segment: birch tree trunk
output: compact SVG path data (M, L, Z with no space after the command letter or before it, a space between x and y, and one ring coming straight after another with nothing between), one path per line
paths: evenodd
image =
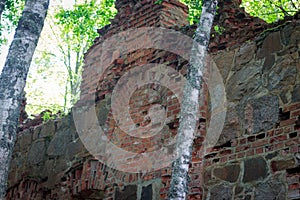
M185 200L188 192L188 179L189 181L188 173L189 165L191 161L194 132L196 128L196 124L199 118L198 114L199 106L198 99L203 80L202 79L204 68L205 68L207 51L209 43L211 30L216 10L217 0L203 0L202 12L199 23L194 36L194 43L191 51L190 64L188 69L187 78L183 93L183 98L181 106L181 111L180 124L178 130L176 152L178 156L176 160L173 163L171 182L169 193L169 200Z
M4 198L6 190L7 181L9 166L13 149L15 143L19 116L20 112L20 105L30 65L44 22L49 4L49 0L26 0L24 10L18 24L14 38L9 49L8 55L0 78L0 199Z
M5 7L6 1L7 0L0 0L0 25L1 23L1 17Z

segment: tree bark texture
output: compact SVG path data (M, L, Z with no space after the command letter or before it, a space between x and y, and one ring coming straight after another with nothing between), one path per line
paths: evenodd
M0 25L1 23L1 17L5 7L6 1L7 0L0 0Z
M185 200L188 192L188 179L189 181L188 173L189 165L191 161L193 141L197 122L199 118L199 103L198 101L199 95L203 81L203 74L206 63L207 51L209 43L211 30L216 10L217 0L203 0L202 14L194 36L194 43L191 51L190 64L188 70L186 83L183 92L183 98L181 108L180 124L178 129L176 150L177 158L173 163L171 182L169 193L169 200Z
M49 4L49 0L26 0L25 6L17 27L12 43L11 43L6 61L0 77L0 199L4 198L6 192L9 164L16 138L19 114L20 114L20 106L28 72L33 55L38 42L39 37L43 27Z

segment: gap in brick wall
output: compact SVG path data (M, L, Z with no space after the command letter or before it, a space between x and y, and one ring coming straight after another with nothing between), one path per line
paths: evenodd
M295 121L295 125L294 129L296 130L300 129L300 116L298 116L298 118L296 122Z
M286 120L290 118L290 111L284 112L283 111L282 107L281 109L280 107L279 114L279 119L282 120Z

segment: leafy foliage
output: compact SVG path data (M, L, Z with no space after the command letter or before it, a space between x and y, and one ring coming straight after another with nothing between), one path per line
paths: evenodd
M241 6L245 8L246 12L253 16L258 17L264 20L269 23L271 23L279 20L282 19L286 16L291 16L295 14L300 8L300 1L298 0L243 0ZM202 0L179 0L183 3L186 4L189 8L189 20L191 24L196 23L198 22L200 17L202 6Z
M48 17L46 22L45 31L40 40L40 47L36 54L32 68L33 69L29 74L26 87L28 103L25 110L30 114L35 113L40 113L45 110L51 110L52 113L63 112L66 114L79 97L79 88L81 80L81 74L83 63L83 55L93 42L95 38L99 36L96 30L110 23L109 19L114 17L116 10L114 7L114 0L86 0L84 3L76 4L70 8L66 9L59 2L57 6L53 5L53 10L49 9Z
M73 9L67 10L61 8L55 16L57 20L56 24L60 26L62 31L61 37L68 43L70 44L73 51L78 52L89 47L92 43L94 38L98 37L97 29L98 29L110 23L110 19L114 17L116 11L114 8L114 0L104 0L99 3L95 0L92 0L88 3L75 5ZM87 46L82 45L87 43Z
M51 111L46 110L46 111L43 112L42 116L43 122L47 122L47 121L55 119L55 116L53 116Z
M35 114L40 113L45 110L50 110L54 113L58 113L59 111L63 110L63 106L61 104L61 99L63 95L58 96L54 94L56 90L60 90L61 86L65 83L61 81L65 78L64 72L60 69L56 67L53 63L55 56L53 54L43 51L36 50L36 54L31 67L33 68L29 72L25 89L27 98L26 112L30 114ZM50 86L52 91L47 90Z
M79 88L81 80L81 74L83 63L83 57L85 52L92 44L95 38L98 36L97 29L101 28L110 23L110 19L114 17L116 13L116 9L114 7L114 0L102 0L104 1L91 0L90 2L86 2L83 4L79 4L75 5L73 9L65 9L61 8L55 15L56 23L60 28L61 33L60 38L65 46L59 44L60 51L63 56L63 61L68 73L68 79L66 85L65 104L65 108L67 104L67 101L71 102L71 106L75 104L79 97Z
M245 8L245 9L250 15L261 18L262 19L269 23L271 23L279 20L284 18L286 16L291 16L295 14L300 8L300 1L298 0L243 0L241 6Z
M202 0L179 0L183 3L187 5L189 9L188 18L188 19L191 24L198 23L199 21L202 10Z
M225 31L225 28L218 25L216 25L213 27L216 33L220 35L224 32L222 31Z
M7 42L6 36L2 34L5 32L5 33L9 33L15 29L20 18L25 4L25 0L6 0L6 2L3 14L2 14L0 26L0 47Z

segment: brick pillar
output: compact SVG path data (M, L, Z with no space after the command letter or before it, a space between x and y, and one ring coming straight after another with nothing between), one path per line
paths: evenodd
M101 57L101 53L97 49L98 45L104 40L112 36L117 33L121 32L131 28L150 27L162 27L166 28L171 27L179 27L183 26L188 25L187 17L188 7L176 0L171 0L165 1L161 4L155 4L156 0L137 0L133 1L125 0L116 0L116 8L118 9L118 13L112 21L110 25L98 31L101 36L96 39L93 46L89 49L85 56L85 65L83 69L82 81L81 86L81 96L78 104L85 103L87 101L91 101L94 99L90 99L90 94L96 91L91 91L94 86L98 80L93 75L97 64L94 60Z
M154 4L155 0L137 0L133 1L125 0L117 0L116 5L118 12L111 25L100 30L101 37L98 38L85 56L85 65L83 73L82 90L81 97L79 103L83 103L87 100L97 101L96 106L105 104L117 82L116 77L121 77L132 68L149 63L155 63L164 64L177 70L181 74L185 75L188 61L184 60L178 55L163 50L155 49L142 49L122 55L115 51L116 59L107 69L102 77L94 77L94 70L101 65L100 59L103 55L100 48L103 41L117 33L133 28L150 27L176 28L188 25L187 16L187 7L175 0L171 0L165 1L161 4ZM165 104L170 121L166 125L169 131L160 132L161 137L137 138L131 136L117 129L118 125L114 120L110 111L107 115L107 120L108 130L106 134L112 143L125 150L137 153L146 153L160 148L160 145L164 145L176 135L178 126L180 106L176 99L171 98L174 94L166 88L148 85L137 90L132 94L131 102L129 106L133 114L131 116L135 124L141 127L148 122L143 120L150 107L154 103L149 101L150 97L156 96L159 100L163 95L167 96L165 101L158 101L158 104ZM190 170L190 175L192 179L190 186L190 199L194 198L198 199L202 196L201 181L201 173L202 157L200 148L205 136L207 115L208 115L208 92L206 84L204 84L200 101L200 110L199 129L195 141L193 158ZM157 171L155 176L151 174L142 180L152 179L148 177L157 177L161 178L164 185L159 192L160 198L167 198L167 194L169 187L171 169L166 168L161 171ZM95 99L89 99L90 94L94 94ZM110 198L113 194L105 194L106 198ZM97 84L96 92L93 90ZM208 76L206 71L204 76Z

